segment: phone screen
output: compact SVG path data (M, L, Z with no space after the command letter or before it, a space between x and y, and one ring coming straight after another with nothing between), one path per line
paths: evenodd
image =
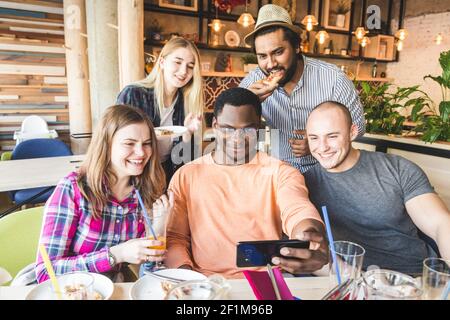
M242 241L238 243L237 248L237 267L247 267L264 266L270 263L273 257L277 256L281 256L280 249L284 247L298 248L309 249L309 241L293 240L267 240L265 241Z

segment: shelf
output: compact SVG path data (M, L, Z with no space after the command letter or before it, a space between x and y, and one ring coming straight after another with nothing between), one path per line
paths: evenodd
M148 3L148 1L144 1L144 10L157 13L169 14L185 16L197 18L199 29L198 33L200 39L204 39L203 35L204 31L204 21L201 19L212 19L216 18L216 12L209 11L200 4L199 10L195 12L161 7L157 5ZM378 59L374 56L370 57L354 56L345 56L337 54L331 55L321 54L305 53L306 56L315 58L330 59L335 59L351 61L378 62L386 63L398 61L398 54L397 52L394 59ZM209 28L206 37L206 43L196 43L197 47L202 50L223 51L241 53L251 53L253 49L245 47L229 47L224 45L216 46L209 45ZM312 32L317 32L320 30L325 30L329 33L348 37L348 47L352 47L351 37L353 37L352 30L342 30L320 26L316 26ZM233 21L237 23L239 16L240 15L219 13L217 16L221 21ZM163 46L165 42L163 41L156 41L146 40L144 45L157 46ZM305 26L298 22L293 23L305 31ZM379 32L372 32L367 36L372 36L381 35ZM393 37L390 35L382 35L385 36ZM257 16L253 18L257 21ZM366 47L366 52L368 51Z
M217 46L208 46L207 44L201 43L196 43L197 48L200 49L204 50L223 51L237 52L246 53L251 53L251 48L239 47ZM146 40L143 44L150 46L159 46L163 47L166 42L164 41L158 41Z
M144 10L153 12L169 14L175 14L188 16L195 17L199 17L200 14L204 18L216 19L215 13L206 11L208 10L192 12L194 11L186 11L175 9L159 7L160 6L149 4L144 4ZM217 16L220 20L227 21L237 21L240 15L228 14L219 13ZM257 17L253 15L253 17L256 22Z
M201 75L205 77L244 77L248 74L247 73L241 72L220 72L210 71L208 72L202 72Z
M393 82L394 80L395 79L389 78L384 78L376 77L378 78L366 77L358 77L355 79L354 80L359 81L376 82ZM352 80L354 79L350 79Z
M375 62L373 61L382 62L389 62L392 60L379 59L364 57L360 57L337 55L323 54L303 53L305 56L315 58L336 59L354 61L360 61L360 60L368 62ZM203 43L196 43L197 49L205 50L220 51L224 51L244 53L251 53L253 49L242 47L234 47L236 48L225 46L209 46ZM157 41L147 40L143 43L148 46L159 46L161 47L165 45L165 41Z
M342 55L326 54L302 53L305 55L305 56L315 58L337 59L344 60L355 61L359 61L359 60L371 62L375 61L376 59L373 58L357 57L347 55L347 56Z
M179 9L164 8L154 5L149 4L144 2L144 11L156 12L157 13L171 14L180 15L198 18L199 14L199 12L189 11L177 10Z
M241 47L230 47L221 45L219 46L210 46L206 44L202 43L198 43L197 46L199 49L210 50L215 50L226 51L237 52L248 53L252 52L252 49L251 48Z

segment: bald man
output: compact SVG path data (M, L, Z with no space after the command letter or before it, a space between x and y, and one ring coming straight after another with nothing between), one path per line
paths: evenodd
M352 121L348 109L340 103L329 101L318 105L308 118L306 128L307 137L311 153L318 163L304 174L311 200L318 210L325 204L329 212L334 239L351 241L362 245L366 250L364 261L364 269L372 265L414 275L422 273L422 263L425 258L438 255L424 240L418 236L419 229L437 243L439 251L445 259L450 259L450 214L444 203L435 192L424 172L414 163L397 155L353 149L351 143L358 135L358 128Z

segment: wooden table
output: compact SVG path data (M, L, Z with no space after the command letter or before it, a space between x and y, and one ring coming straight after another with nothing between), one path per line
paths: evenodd
M329 290L329 277L303 277L299 278L284 278L293 295L305 300L318 300L326 294ZM229 300L255 300L255 297L246 279L239 279L237 280L229 280L231 287L229 295ZM32 290L33 286L15 287L0 287L0 300L21 300L25 299L26 295ZM114 292L110 300L130 300L130 291L133 283L116 283L114 286Z
M53 157L18 160L0 161L0 192L39 187L55 186L59 181L69 173L77 169L80 165L85 156L86 155L75 155L73 156Z

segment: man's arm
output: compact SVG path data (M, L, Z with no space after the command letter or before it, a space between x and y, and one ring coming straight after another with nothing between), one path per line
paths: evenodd
M439 248L439 250L443 258L450 259L450 213L444 202L439 197L439 196L433 193L427 193L415 197L409 200L405 203L406 209L414 223L418 228L428 236L435 240Z
M310 249L304 249L284 248L280 251L281 257L275 257L272 262L287 271L295 274L304 273L310 273L322 268L328 261L328 246L325 237L324 227L319 214L314 206L309 200L308 191L305 185L303 176L295 169L284 163L279 170L278 184L277 189L277 202L280 209L283 228L284 232L292 239L297 239L311 242Z
M325 238L325 231L322 223L314 219L304 219L294 228L293 233L294 238L305 241L310 241L310 249L283 248L280 252L284 257L282 258L274 258L276 263L285 270L293 274L306 273L311 273L320 269L327 264L329 255L328 244Z

